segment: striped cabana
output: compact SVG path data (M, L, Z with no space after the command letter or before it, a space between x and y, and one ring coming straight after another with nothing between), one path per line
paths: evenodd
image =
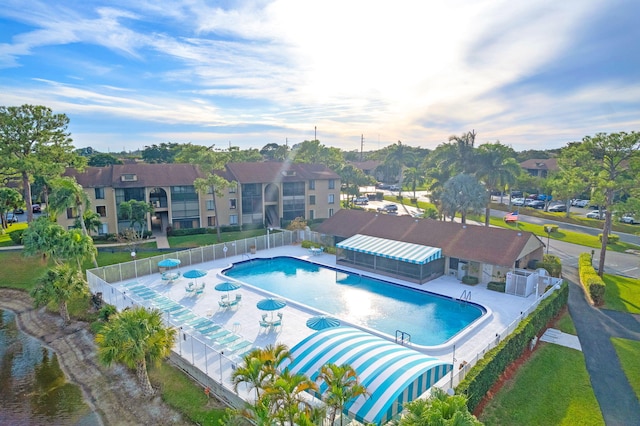
M337 327L316 332L296 345L291 351L293 361L287 361L280 367L287 368L293 373L301 373L316 381L321 367L329 363L340 365L349 364L356 372L360 382L367 390L367 396L361 396L345 405L345 413L363 423L384 424L401 412L404 404L420 396L439 380L452 370L452 364L425 355L412 349L396 344L374 335L351 327ZM326 391L324 383L320 387L318 397Z
M422 283L444 274L444 260L441 249L423 245L357 234L336 244L336 258L338 263L363 267L388 275L397 276Z

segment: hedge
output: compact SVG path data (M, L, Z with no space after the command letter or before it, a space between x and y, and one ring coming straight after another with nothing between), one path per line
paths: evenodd
M506 284L505 282L500 282L492 281L487 284L487 289L504 293L505 292Z
M620 238L619 235L615 234L609 234L607 242L607 244L613 244L618 242ZM599 235L598 233L599 241L602 242L603 235L601 232Z
M468 275L466 275L462 277L461 282L468 285L474 285L478 284L479 280L477 277Z
M533 338L539 334L546 327L550 320L556 317L567 303L569 290L568 284L564 281L559 291L556 291L544 300L540 304L533 313L520 322L515 331L508 336L489 352L472 367L466 376L456 388L456 393L467 396L467 404L469 411L473 411L491 388L498 380L508 366L519 358L525 351Z
M592 257L590 253L582 253L579 257L578 263L580 283L587 290L594 305L601 305L604 301L605 285L601 277L597 273L595 269L592 265Z

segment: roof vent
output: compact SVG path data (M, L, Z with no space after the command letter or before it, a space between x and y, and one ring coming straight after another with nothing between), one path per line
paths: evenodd
M137 175L135 174L125 174L121 175L121 181L126 182L138 181L137 180Z
M283 170L282 173L283 176L295 176L296 174L296 172L292 170Z

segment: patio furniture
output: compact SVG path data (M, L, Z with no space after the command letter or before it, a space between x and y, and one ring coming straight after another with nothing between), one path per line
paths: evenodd
M321 247L319 248L315 247L311 247L310 249L309 247L309 252L312 256L316 256L322 254L323 250L323 248Z
M192 294L195 290L193 282L189 282L185 287L186 292Z

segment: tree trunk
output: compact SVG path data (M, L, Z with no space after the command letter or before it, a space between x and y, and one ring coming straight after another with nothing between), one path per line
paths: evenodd
M28 173L24 171L22 173L22 181L27 212L27 222L32 222L33 218L33 213L31 197L31 190Z
M603 277L605 266L605 260L608 241L608 237L611 227L611 218L612 216L611 207L613 203L613 190L608 189L606 192L606 202L605 206L606 210L605 215L605 220L603 228L601 249L599 262L598 269L598 276Z
M136 376L142 391L145 396L150 396L154 394L154 390L150 382L147 371L146 366L146 362L144 358L136 363Z
M60 301L59 306L59 312L63 320L65 326L71 323L70 317L68 311L67 302L65 301Z
M215 188L214 186L211 187L212 191L212 196L214 212L214 224L216 228L217 240L218 243L221 242L221 233L218 222L217 205L216 203Z
M87 237L89 236L88 231L85 224L83 214L82 204L80 203L81 204L77 204L78 213L80 217L81 228L84 236ZM94 265L95 268L98 268L98 265L97 260L94 253L92 253L92 261Z

